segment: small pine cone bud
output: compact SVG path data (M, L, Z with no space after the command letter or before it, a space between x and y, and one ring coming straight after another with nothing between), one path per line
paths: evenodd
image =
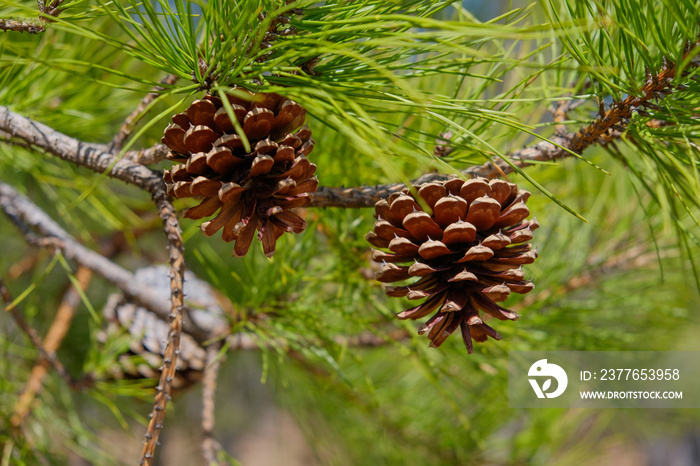
M186 111L172 117L173 123L166 128L162 140L171 150L167 158L179 164L164 172L168 193L174 197L203 197L201 204L185 211L185 217L195 219L218 215L200 226L207 237L222 229L222 239L227 242L235 241L234 255L240 257L247 253L256 230L266 256L271 257L274 253L277 239L285 232L301 233L306 227L306 222L290 209L308 204L319 183L315 175L316 167L305 157L312 151L314 144L309 128L303 125L306 112L298 103L276 94L258 94L237 88L228 97L237 121L250 144L251 151L245 151L244 144L219 97L209 95L192 103Z
M496 304L506 299L511 292L526 293L533 289L533 283L525 280L521 266L533 262L538 254L528 243L532 238L532 231L540 226L535 219L527 221L529 211L525 203L531 194L510 183L500 180L473 179L468 181L453 179L446 182L425 184L419 187L418 193L432 211L432 215L426 212L407 189L375 204L377 222L366 238L373 246L391 251L374 250L373 260L383 264L377 278L380 282L390 283L418 277L418 281L402 286L386 286L387 296L406 297L411 300L426 298L424 302L397 314L400 319L419 319L437 311L419 330L419 334L428 333L431 347L438 347L459 327L469 354L473 352L473 340L484 342L489 336L499 341L500 335L483 321L479 311L502 320L516 320L519 315Z

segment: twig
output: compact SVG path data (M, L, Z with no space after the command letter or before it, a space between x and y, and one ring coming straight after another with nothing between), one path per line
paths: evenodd
M4 31L27 32L30 34L37 34L45 31L45 27L37 20L16 20L11 18L9 19L0 19L0 30Z
M221 344L212 344L207 347L207 362L202 382L202 428L203 438L201 447L204 460L206 465L218 465L217 454L221 447L219 443L214 437L215 415L215 400L218 374L221 362L219 356Z
M126 295L161 317L170 321L170 331L164 355L163 368L154 406L147 432L140 463L151 466L159 434L162 429L166 406L171 397L172 384L179 352L180 335L183 328L183 317L185 313L183 284L184 280L184 268L183 245L178 221L173 207L162 184L156 185L153 196L162 219L170 251L171 273L171 303L169 307L154 297L150 290L137 283L129 272L121 268L104 257L86 248L72 238L35 205L8 185L0 182L0 207L23 231L28 242L43 246L47 245L45 240L49 239L52 246L61 249L68 259L72 259L96 272L119 286ZM195 327L189 319L186 324L186 330L200 343L213 336ZM22 220L41 231L47 237L39 239Z
M12 305L13 301L12 295L0 276L0 295L5 303L5 311L10 313L18 326L29 338L32 343L38 350L42 358L53 366L59 376L70 383L72 383L72 379L65 369L61 362L57 359L54 352L46 349L35 330L27 324L22 314L16 307Z
M125 158L119 160L112 154L92 144L85 143L61 133L41 123L37 122L11 111L5 107L0 106L0 129L36 148L78 165L86 167L98 173L106 173L110 176L137 186L153 194L163 185L161 174Z
M27 32L30 34L37 34L45 31L44 23L49 22L53 22L52 18L57 17L63 11L60 7L64 0L57 0L53 1L46 7L44 0L37 0L40 15L38 20L31 19L17 20L12 18L8 19L0 19L0 30L4 31Z
M8 270L7 275L8 279L12 282L28 271L34 268L38 262L40 257L39 251L34 253L24 255L19 261L11 265Z
M135 121L148 105L152 103L165 88L164 86L170 86L174 85L178 78L176 75L168 74L159 81L159 85L155 86L152 91L145 96L138 105L125 120L120 129L113 139L110 145L110 151L116 151L120 150L123 144L132 132Z
M80 303L80 296L72 284L64 297L59 307L55 317L43 341L44 349L49 353L56 353L67 333L76 310ZM11 421L11 425L15 428L19 428L23 423L28 413L32 402L41 388L42 382L48 370L48 362L44 358L34 366L22 392L15 406ZM79 267L75 275L82 290L86 289L92 277L92 272L84 267Z
M179 223L176 216L175 210L165 190L164 185L160 183L152 194L159 211L159 215L162 219L170 253L171 275L171 310L168 317L170 321L170 329L167 346L164 352L163 367L151 416L145 437L145 441L141 456L140 465L153 465L155 450L163 424L167 402L171 399L172 383L175 374L184 315L187 311L184 302L184 248Z
M166 159L166 157L169 152L168 147L163 144L157 144L152 147L138 150L130 151L126 153L125 157L136 163L144 165L149 165L154 164Z
M170 314L170 306L155 297L150 289L142 285L134 278L133 274L101 255L80 244L46 214L28 199L19 193L10 186L0 182L0 207L4 212L23 232L28 242L33 245L43 247L53 246L60 249L67 258L93 271L107 280L113 283L135 302L147 308L167 322ZM189 319L184 328L199 342L203 342L212 337L210 334L199 329Z
M628 125L632 115L638 108L648 106L655 107L651 100L661 100L673 93L674 88L672 84L676 74L676 64L663 57L663 63L655 75L647 68L645 80L639 91L639 95L628 95L622 102L613 102L606 112L602 106L597 118L589 125L573 135L570 142L569 149L580 154L585 148L596 143L604 145L619 137ZM694 44L686 43L685 50L681 60L686 58L700 41ZM700 66L700 57L695 57L688 67L695 67Z

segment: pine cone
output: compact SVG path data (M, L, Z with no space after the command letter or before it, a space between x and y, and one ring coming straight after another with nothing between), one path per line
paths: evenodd
M257 94L237 87L228 98L238 122L250 144L251 152L246 151L220 99L210 95L191 104L187 111L171 117L173 122L166 128L162 140L171 150L167 158L179 164L165 171L164 178L170 195L177 198L190 197L205 197L201 204L185 211L185 217L193 219L208 217L219 211L218 215L201 226L203 233L209 237L222 228L222 239L227 242L235 241L234 255L241 257L247 253L256 230L266 255L270 257L274 254L276 241L285 232L301 233L306 227L306 222L290 210L308 204L319 180L314 176L317 167L306 159L314 145L309 128L303 125L306 110L294 101L275 94Z
M129 351L119 355L116 363L107 369L109 377L116 379L139 379L146 378L158 380L163 362L164 352L170 329L169 324L161 320L150 311L131 302L121 294L115 294L110 296L103 309L103 315L107 324L106 328L98 334L98 340L103 343L125 333L129 335ZM201 329L214 332L218 329L229 326L211 287L205 282L196 277L191 271L185 271L185 277L187 284L187 300L190 307L188 317ZM201 381L206 363L206 352L188 333L182 332L173 385L174 390L185 389ZM167 265L140 269L136 271L136 279L153 290L162 299L168 299L170 292L169 274L170 269Z
M427 214L407 189L375 204L377 221L366 239L376 248L387 248L392 252L374 251L373 260L384 263L376 279L388 283L419 277L418 281L405 286L387 286L385 292L390 296L414 299L427 298L423 303L397 314L400 319L418 319L438 310L419 330L419 335L428 332L431 347L439 347L459 326L469 354L473 352L472 340L485 341L489 336L499 341L500 335L482 320L479 309L501 320L515 320L519 316L495 303L506 299L511 292L526 293L533 289L533 283L525 280L521 265L533 262L538 254L527 242L532 239L532 231L540 226L536 220L525 221L529 214L526 203L530 193L502 180L473 179L468 181L454 179L441 183L431 183L420 186L417 192L434 213Z
M126 301L119 295L111 295L102 312L109 326L97 337L104 343L111 335L112 339L125 331L130 335L129 350L125 353L119 355L115 365L108 368L110 379L159 379L163 363L164 353L169 331L169 326L148 310ZM171 386L176 390L182 390L194 385L202 379L206 361L206 353L189 334L183 333L180 340L179 354L176 365L177 369Z

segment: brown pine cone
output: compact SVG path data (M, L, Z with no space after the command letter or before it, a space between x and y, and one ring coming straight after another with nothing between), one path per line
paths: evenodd
M237 87L228 97L238 124L250 143L251 151L247 151L219 97L209 95L192 103L186 112L172 116L172 123L165 130L162 142L172 149L167 158L179 164L163 174L170 195L177 198L190 197L204 197L201 203L185 212L185 217L193 219L208 217L219 211L218 215L201 226L203 233L209 237L222 228L222 239L227 242L235 241L234 255L241 257L247 253L256 230L266 255L270 257L274 254L276 241L285 232L301 233L306 227L306 222L290 209L308 204L319 180L314 176L317 167L305 157L312 151L314 144L309 128L303 125L306 110L293 101L276 94L257 94Z
M389 283L420 277L414 283L403 286L386 286L386 295L411 299L427 298L423 303L397 314L400 319L418 319L438 310L419 330L419 335L428 332L431 347L439 347L459 326L469 354L473 352L472 340L485 341L489 336L497 340L502 337L482 320L479 309L501 320L515 320L519 316L495 303L506 299L511 292L526 293L534 288L532 282L525 280L521 266L533 262L538 254L527 242L532 239L532 231L540 226L536 220L525 221L529 214L526 203L530 193L502 180L473 179L468 181L454 179L441 183L431 183L418 187L418 194L433 212L428 214L407 189L375 204L377 221L366 239L376 248L388 248L390 252L374 250L373 261L384 263L376 279Z

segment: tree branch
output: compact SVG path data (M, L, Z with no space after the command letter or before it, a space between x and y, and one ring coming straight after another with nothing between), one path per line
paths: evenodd
M37 34L45 31L45 27L41 24L39 20L16 20L11 18L9 19L0 19L0 30L4 31L27 32L30 34Z
M221 344L212 344L207 347L207 361L202 382L202 419L201 423L203 436L201 447L205 464L209 466L219 464L217 458L217 454L221 447L218 441L214 438L215 416L215 399L217 383L217 379L220 366L219 352L221 348Z
M125 157L136 163L144 165L149 165L154 164L166 159L167 155L169 151L168 147L163 144L156 144L149 148L141 149L127 152Z
M368 186L353 188L340 188L320 187L313 197L310 207L336 207L355 208L372 207L376 202L406 187L402 182L384 185ZM533 146L515 151L507 155L512 163L519 168L524 168L540 161L553 161L573 155L561 147L568 149L574 134L568 134L564 136L554 136L550 140L560 146L544 141ZM515 169L501 158L481 165L474 166L462 171L463 176L474 177L482 177L490 179L509 174ZM430 173L411 181L415 185L446 180L454 176L435 173Z
M86 167L98 173L105 173L109 176L137 186L154 195L160 189L164 189L161 174L146 167L123 158L119 160L111 153L100 150L97 146L83 142L59 132L41 123L37 122L13 112L0 105L0 130L5 132L36 148L75 164Z
M151 421L148 428L141 463L148 465L152 464L156 444L162 425L167 401L170 399L171 385L178 355L180 334L183 323L183 315L186 311L184 304L184 268L183 245L179 225L174 208L167 193L160 173L126 159L118 159L112 154L100 150L93 145L83 143L42 124L17 114L0 105L0 131L4 131L31 145L63 159L138 186L152 194L162 220L170 252L171 274L171 309L158 315L162 318L166 315L171 327L164 359L164 365ZM131 297L149 309L162 311L162 303L146 303L154 300L152 296L138 294ZM192 336L199 341L204 341L208 337L188 321ZM83 248L83 252L90 251L74 241L75 248ZM122 275L122 280L128 278Z
M179 224L174 209L161 181L153 196L159 211L159 215L163 221L164 229L167 238L171 265L170 277L171 281L171 310L168 316L170 327L167 345L164 352L163 367L151 416L145 437L145 441L141 456L140 464L149 466L153 464L155 450L163 424L167 403L171 398L172 384L179 355L180 338L183 326L183 317L187 310L184 304L184 247Z
M0 207L4 212L23 232L28 242L34 246L45 247L51 246L60 249L67 258L93 271L107 280L113 283L135 302L143 306L156 314L163 320L168 321L170 310L168 304L154 297L150 288L143 286L135 279L133 274L101 255L87 248L78 242L64 230L44 212L27 198L8 185L0 182ZM187 332L201 343L212 337L210 334L198 328L188 319L185 327Z

